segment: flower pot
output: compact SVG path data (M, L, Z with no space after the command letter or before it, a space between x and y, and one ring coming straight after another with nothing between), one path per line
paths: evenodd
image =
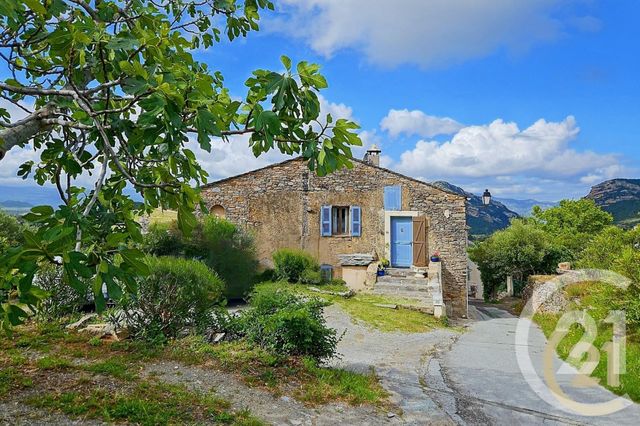
M377 272L377 276L384 276L385 274L385 270L378 270Z
M436 256L431 256L430 259L431 262L439 262L440 260L440 258Z

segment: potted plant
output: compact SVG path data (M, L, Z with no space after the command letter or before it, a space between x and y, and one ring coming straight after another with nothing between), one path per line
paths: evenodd
M385 258L382 258L378 264L377 276L383 276L385 275L385 271L386 269L390 264L389 260Z
M439 262L440 260L440 253L437 249L431 256L430 258L431 262Z

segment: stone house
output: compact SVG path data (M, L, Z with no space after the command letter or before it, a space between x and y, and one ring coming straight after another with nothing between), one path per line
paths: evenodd
M331 268L334 277L344 276L340 256L352 254L369 254L371 259L389 259L393 268L410 268L427 272L430 255L436 251L440 251L441 265L442 294L449 315L458 317L467 315L467 256L466 199L462 196L386 169L379 166L380 150L374 148L368 151L363 160L353 160L353 169L343 169L322 177L310 171L302 158L293 159L208 184L202 188L203 198L211 213L224 217L250 231L254 235L261 264L266 267L272 266L271 254L279 248L300 248L314 255L325 268Z

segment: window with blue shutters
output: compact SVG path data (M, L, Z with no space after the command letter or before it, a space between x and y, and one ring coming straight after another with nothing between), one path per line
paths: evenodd
M401 186L384 186L384 210L392 210L394 211L401 210L402 200L402 195Z
M325 205L321 207L320 216L320 235L324 237L331 236L361 236L362 230L361 206L337 206Z
M321 206L321 213L320 218L321 222L320 226L321 230L321 236L331 236L332 226L332 220L331 222L332 214L332 206Z
M361 208L358 206L351 206L350 212L351 218L351 236L361 236Z

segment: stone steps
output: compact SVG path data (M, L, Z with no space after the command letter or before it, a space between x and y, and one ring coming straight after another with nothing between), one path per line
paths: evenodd
M405 285L428 285L428 279L424 278L417 278L413 276L409 277L402 277L388 276L386 275L384 276L377 277L377 283L395 283Z

